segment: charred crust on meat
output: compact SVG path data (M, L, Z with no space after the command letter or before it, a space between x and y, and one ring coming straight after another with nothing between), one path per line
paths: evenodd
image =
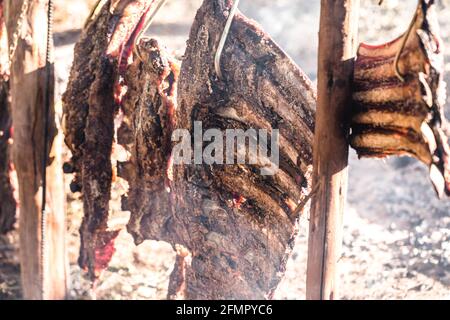
M9 66L8 68L9 55L7 43L7 38L3 2L0 0L0 234L4 234L12 230L16 219L16 209L17 205L13 195L14 191L11 181L11 177L13 170L10 155L10 151L11 147L10 143L12 128L12 123L10 105Z
M115 133L115 117L119 110L119 103L124 90L121 71L126 67L134 45L135 36L142 26L142 22L154 1L144 0L129 1L125 0L106 1L96 17L88 23L75 47L73 64L67 89L63 96L65 142L72 153L71 168L66 167L66 171L71 171L75 175L70 189L75 192L81 191L84 205L84 218L80 229L81 239L79 265L86 270L91 281L97 279L110 260L114 251L114 240L119 231L108 231L108 216L111 185L114 174L111 156ZM131 139L122 135L121 139Z
M13 195L13 186L11 182L12 166L10 158L10 144L12 124L11 120L9 96L9 85L5 75L0 75L0 234L4 234L12 230L16 219L16 209L17 205Z

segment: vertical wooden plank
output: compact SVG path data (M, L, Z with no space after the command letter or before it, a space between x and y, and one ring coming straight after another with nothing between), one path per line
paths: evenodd
M50 133L50 141L47 172L47 219L45 239L45 264L41 259L41 212L42 170L44 143L44 94L46 77L45 64L46 44L47 0L30 0L23 22L20 26L19 38L11 68L11 104L13 128L14 128L12 154L14 164L18 175L20 206L20 253L23 294L25 299L65 299L67 288L66 284L67 264L65 245L65 223L64 192L60 159L62 140L56 125L53 101L54 97L54 78L49 90L51 90ZM16 32L23 0L7 0L7 28L10 44Z
M307 299L326 300L338 298L337 285L337 263L341 253L342 233L342 220L347 189L348 144L347 139L348 134L347 119L348 112L351 106L351 81L356 53L358 25L359 0L322 0L319 37L318 98L314 147L314 168L313 183L320 186L312 200L311 211L307 274Z

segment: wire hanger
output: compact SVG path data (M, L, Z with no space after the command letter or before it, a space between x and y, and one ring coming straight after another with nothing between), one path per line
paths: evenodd
M151 15L147 21L145 23L144 27L141 29L136 37L134 47L134 53L136 56L140 61L144 61L141 54L140 54L138 45L139 41L144 35L147 31L153 22L157 14L168 1L169 0L160 0L160 1L157 6L153 11Z
M403 37L401 46L399 51L397 52L394 63L395 73L401 82L405 82L405 77L401 73L400 69L399 68L399 61L403 52L405 48L409 37L417 21L418 17L418 12L420 5L421 0L419 0L419 3L411 22L406 32Z
M229 15L224 28L218 47L216 52L215 59L214 64L215 62L215 69L217 76L222 80L223 76L221 68L221 58L222 54L231 26L232 23L237 11L239 3L239 0L235 0L230 10Z
M401 82L405 82L405 77L401 72L399 66L399 61L404 50L406 46L407 42L416 23L419 15L418 16L418 12L422 0L419 0L418 3L415 13L409 26L405 34L403 35L402 40L401 46L395 57L394 63L394 67L395 73L397 77ZM379 5L382 5L384 2L384 0L379 0Z
M157 6L154 10L142 29L141 30L138 34L136 38L136 43L138 43L138 42L149 28L153 22L157 14L168 1L169 0L160 0L159 4Z

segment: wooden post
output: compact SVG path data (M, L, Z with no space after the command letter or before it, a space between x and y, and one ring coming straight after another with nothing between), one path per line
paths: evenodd
M13 161L18 175L20 206L20 254L23 295L24 299L65 299L67 289L67 263L65 245L65 233L66 229L65 218L64 188L61 169L61 153L62 139L56 126L54 104L54 83L48 88L51 92L50 131L50 141L47 172L47 219L45 239L45 264L41 260L41 214L42 170L44 143L44 94L46 78L45 64L47 28L47 0L29 0L29 6L19 29L17 47L12 61L11 72L11 104L13 128L13 144L12 151ZM7 0L7 26L9 42L12 43L17 28L23 0Z
M348 143L347 139L348 133L347 118L351 103L351 82L356 52L358 22L359 0L322 0L319 37L318 98L314 147L314 167L313 184L319 186L318 191L312 200L311 211L307 274L307 299L326 300L338 298L337 287L337 263L341 253L342 233L342 220L347 189Z

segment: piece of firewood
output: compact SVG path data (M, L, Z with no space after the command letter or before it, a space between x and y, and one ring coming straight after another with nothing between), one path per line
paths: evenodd
M54 76L52 68L52 82L48 88L46 84L46 48L47 34L45 26L47 22L47 1L31 0L18 30L18 19L21 14L23 1L15 0L4 1L8 14L6 18L9 44L17 32L18 40L10 71L11 112L13 127L13 143L11 152L18 179L20 204L20 217L19 221L21 276L24 299L65 299L67 292L67 280L68 270L65 241L66 226L65 221L65 200L61 166L62 140L58 132L53 102L54 96ZM41 252L42 244L41 234L42 194L42 165L46 161L47 165L47 201L44 254ZM44 155L44 103L45 90L49 90L51 106L48 114L49 132L48 147L49 153ZM46 261L41 261L44 256Z
M322 0L320 21L318 67L318 103L316 117L316 126L314 142L314 163L313 186L319 191L312 197L309 233L306 295L307 299L322 300L329 300L338 299L338 262L341 254L342 234L343 229L342 220L347 191L348 171L348 139L349 129L347 123L351 100L352 86L351 82L356 52L356 44L359 14L359 0L344 0L340 1Z
M414 24L410 32L384 45L372 46L365 44L360 45L354 73L354 112L352 120L352 129L351 144L360 157L384 157L392 155L407 155L417 158L430 167L430 177L439 197L450 196L450 149L448 141L449 127L444 115L445 93L446 84L443 80L444 66L444 44L439 34L439 28L433 0L421 0L417 9ZM401 50L401 55L398 60L398 72L395 65L396 57ZM403 51L402 43L407 36Z

